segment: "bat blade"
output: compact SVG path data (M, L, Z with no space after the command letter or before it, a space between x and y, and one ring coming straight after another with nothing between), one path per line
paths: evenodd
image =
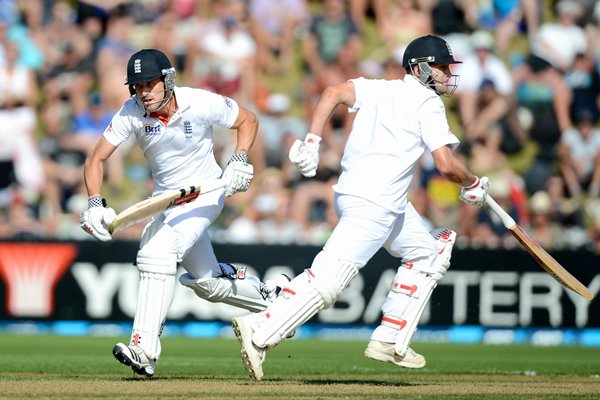
M513 235L536 261L542 268L556 280L564 286L574 291L590 301L592 300L594 296L585 285L584 285L571 274L547 252L541 246L528 236L522 228L516 224L513 228L509 230Z
M224 187L224 183L220 180L216 180L199 185L166 191L159 195L148 198L129 207L117 215L109 227L110 235L133 225L145 219L172 208L195 200L199 195L213 191Z
M573 276L535 241L527 235L525 231L512 219L509 214L501 208L489 194L486 197L486 202L492 211L501 219L503 224L544 270L565 287L577 293L590 301L594 298L593 294L589 290L589 289Z

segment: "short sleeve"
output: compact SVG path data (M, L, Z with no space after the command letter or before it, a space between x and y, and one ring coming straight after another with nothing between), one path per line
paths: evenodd
M379 91L384 89L387 84L386 81L382 80L367 79L363 77L348 80L354 84L355 94L355 102L352 107L348 108L348 112L357 112L362 107L367 104L376 102L376 99L379 95Z
M234 124L239 114L239 106L237 102L229 97L216 94L209 92L205 92L208 94L206 98L208 105L208 117L211 124L217 125L226 128L231 128Z
M444 105L441 99L436 96L425 101L418 111L418 117L421 136L423 141L429 150L433 151L443 146L450 145L454 148L459 144L459 140L451 130L448 124Z
M355 102L352 107L348 107L348 112L357 112L361 107L362 101L364 97L364 90L365 92L364 84L366 80L362 77L360 78L348 80L354 84L355 92Z
M113 117L111 121L104 131L103 135L106 140L114 146L118 146L129 138L129 137L134 131L134 127L132 122L132 118L128 110L129 106L127 102Z

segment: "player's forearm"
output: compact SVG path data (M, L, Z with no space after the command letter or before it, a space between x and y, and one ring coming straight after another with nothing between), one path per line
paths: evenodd
M432 152L436 167L440 173L447 179L462 186L467 187L471 186L476 182L477 178L474 174L472 174L460 160L454 156L452 152L448 146L444 146Z
M109 143L103 136L96 144L86 159L84 166L84 180L89 196L99 196L101 192L101 188L104 174L104 163L112 154L117 147Z
M237 127L237 136L236 145L234 153L241 154L247 154L253 145L254 141L255 141L258 129L258 121L254 113L248 111L244 111L244 118L242 119Z
M449 180L460 185L464 187L468 187L472 185L477 181L477 177L469 171L461 164L456 164L454 168L445 170L446 171L440 171L441 174Z
M346 82L344 83L327 87L322 94L314 112L309 131L314 134L321 136L336 107L341 104L345 105L349 107L353 105L355 101L354 86L351 82Z
M96 162L90 159L87 159L84 168L84 180L87 191L89 197L97 196L101 196L101 189L103 178L103 164L100 162Z
M326 126L337 104L333 102L327 101L320 101L316 108L314 112L309 131L315 135L322 136Z

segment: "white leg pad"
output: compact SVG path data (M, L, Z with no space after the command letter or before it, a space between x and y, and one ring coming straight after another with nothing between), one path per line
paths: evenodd
M193 289L198 296L208 301L216 303L221 302L248 310L252 312L257 312L266 309L270 303L263 294L262 290L264 285L257 277L247 274L244 279L232 279L224 277L197 279L188 273L179 276L179 282L183 285Z
M405 303L405 309L400 320L404 326L400 328L395 343L395 352L401 356L404 356L408 350L409 345L416 330L416 328L429 300L434 289L437 285L437 281L430 276L420 273L420 276L413 281L413 285L419 284L418 290L412 295L403 295L401 302ZM386 317L384 313L384 318Z
M433 291L438 282L431 276L422 272L409 269L401 266L398 270L393 282L392 287L382 307L383 315L381 323L372 334L371 339L386 342L395 342L395 351L401 356L405 355L420 318Z
M443 228L436 228L430 232L435 239L437 249L437 253L430 269L429 269L424 272L429 272L432 276L438 282L442 280L450 266L451 255L454 243L455 243L457 235L455 231Z
M323 299L319 293L310 283L308 269L291 281L288 287L284 288L278 298L262 313L263 317L260 324L255 330L252 339L255 344L261 347L274 347L287 337L301 325L307 321L324 308L324 303Z
M263 314L265 318L255 330L253 341L258 347L273 347L279 343L321 310L329 307L336 302L343 290L358 273L358 269L355 263L347 260L336 259L321 251L315 259L311 268L306 270L291 281L287 287L283 288L281 293Z
M175 233L169 226L159 222L154 221L147 225L142 236L136 262L140 275L138 298L130 344L140 346L144 351L148 358L155 360L159 358L161 350L159 337L174 295L175 278L177 267L177 241Z
M430 232L436 241L437 255L419 260L404 260L401 267L399 267L390 291L382 307L383 316L381 324L373 333L370 339L386 342L395 341L395 351L401 356L405 356L419 321L437 284L445 275L450 265L451 252L456 239L456 232L447 229L439 228Z

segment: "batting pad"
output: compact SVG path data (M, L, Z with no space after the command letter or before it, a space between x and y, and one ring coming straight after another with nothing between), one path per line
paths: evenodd
M358 269L354 263L350 261L336 259L328 255L325 251L321 251L314 260L312 268L306 270L291 281L288 287L283 288L280 294L264 313L266 318L256 330L253 336L253 342L259 347L273 347L324 308L328 308L337 301L343 290L358 273Z
M167 225L155 221L149 224L144 231L138 252L136 264L140 273L140 279L138 287L138 300L130 343L141 347L149 359L158 360L161 350L159 337L174 295L177 255L177 243L174 231Z
M382 307L383 317L381 323L372 334L371 339L389 343L394 341L396 353L401 356L405 355L420 318L425 309L433 290L438 283L431 275L401 266L398 270L393 282L392 287Z
M317 290L310 284L309 275L309 270L305 270L302 274L299 275L291 281L288 287L284 288L280 294L270 306L264 312L265 319L255 331L252 337L253 342L258 346L263 347L274 347L279 343L298 327L307 321L325 307L323 299Z
M403 317L406 324L398 333L395 344L395 352L401 356L405 356L411 341L419 321L424 311L434 289L437 285L437 281L429 276L428 276L424 283L419 298L411 297L406 300L408 304L407 305Z
M257 277L247 274L244 279L232 279L224 277L197 279L188 273L179 276L179 283L192 289L199 297L211 302L220 302L242 308L252 312L257 312L266 309L269 303L263 296L261 292L261 287L262 283Z

